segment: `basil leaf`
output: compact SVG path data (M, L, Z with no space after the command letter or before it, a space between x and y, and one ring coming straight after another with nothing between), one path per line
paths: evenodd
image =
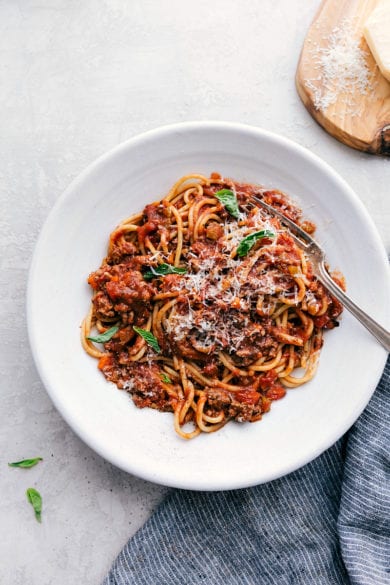
M227 210L236 220L239 216L239 211L237 199L235 194L232 190L228 189L222 189L215 193L214 195L224 206Z
M164 263L154 267L150 267L150 270L149 270L143 274L145 280L151 280L156 277L163 276L170 274L185 274L188 269L184 268L175 267L165 263Z
M168 375L164 373L162 373L160 377L161 377L161 380L165 383L171 384L172 382Z
M276 234L269 230L261 230L248 235L242 239L237 248L237 252L238 256L242 257L248 254L248 253L257 241L263 238L274 238Z
M9 463L7 464L11 467L28 468L35 466L38 462L43 460L42 457L38 457L31 459L27 459L15 462Z
M42 500L42 498L38 491L33 488L28 488L26 492L28 502L33 506L34 511L37 521L41 522Z
M119 329L119 325L118 327L117 325L112 327L103 333L95 337L88 336L87 339L94 342L100 343L104 343L110 340L115 334Z
M140 335L147 343L149 345L158 353L161 353L161 349L156 338L151 332L135 326L133 326L134 331Z

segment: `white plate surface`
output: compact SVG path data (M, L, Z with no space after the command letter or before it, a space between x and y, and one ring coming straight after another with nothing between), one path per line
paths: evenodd
M40 375L56 407L79 436L102 456L124 470L154 482L188 489L217 490L245 487L272 480L296 469L313 459L336 441L353 423L366 405L376 386L385 363L386 353L362 326L345 312L339 329L326 333L317 376L309 383L288 393L286 398L272 405L271 412L260 422L252 424L231 423L219 432L185 442L174 433L172 414L136 408L128 395L107 382L97 368L97 362L84 353L79 342L79 327L90 302L90 290L86 282L87 275L99 266L105 254L108 235L121 220L150 202L162 198L172 184L183 175L193 172L205 174L215 171L238 180L258 183L283 190L300 202L305 214L318 225L317 239L324 245L331 267L340 269L345 275L349 294L376 319L388 325L390 290L385 252L371 220L357 197L343 180L325 163L305 149L286 139L253 127L219 122L198 122L166 127L149 132L120 145L87 168L59 199L46 222L35 250L28 287L28 323L31 346Z

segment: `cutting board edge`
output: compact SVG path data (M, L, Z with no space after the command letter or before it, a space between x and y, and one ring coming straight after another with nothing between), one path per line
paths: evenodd
M314 110L314 106L308 90L301 81L300 76L301 63L302 55L298 64L295 79L295 83L298 94L306 109L313 120L321 126L324 130L341 143L360 151L370 154L384 156L390 156L390 151L383 152L382 145L382 137L383 129L379 129L370 142L362 140L350 134L337 125L320 110Z

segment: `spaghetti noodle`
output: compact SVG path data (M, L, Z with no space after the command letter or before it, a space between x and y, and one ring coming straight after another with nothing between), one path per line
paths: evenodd
M310 262L278 219L252 203L252 196L259 197L297 223L309 233L314 233L315 225L301 219L301 210L283 193L248 184L242 184L213 173L210 178L195 173L181 178L162 201L147 205L143 211L124 220L111 234L107 256L99 269L90 275L88 281L93 290L92 306L82 325L82 344L87 353L99 360L98 366L106 378L130 393L136 406L174 412L174 427L181 437L188 439L201 433L217 431L230 420L257 422L270 408L271 402L284 396L287 388L297 387L313 378L323 340L323 330L334 328L343 308L314 277ZM194 423L190 430L184 425Z

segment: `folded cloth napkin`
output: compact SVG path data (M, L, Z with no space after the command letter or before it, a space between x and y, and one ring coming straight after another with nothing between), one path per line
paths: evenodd
M130 539L114 563L102 585L255 585L390 585L390 493L389 476L390 414L390 358L380 383L367 408L347 435L310 464L278 480L252 488L226 492L198 492L172 490L145 525Z

